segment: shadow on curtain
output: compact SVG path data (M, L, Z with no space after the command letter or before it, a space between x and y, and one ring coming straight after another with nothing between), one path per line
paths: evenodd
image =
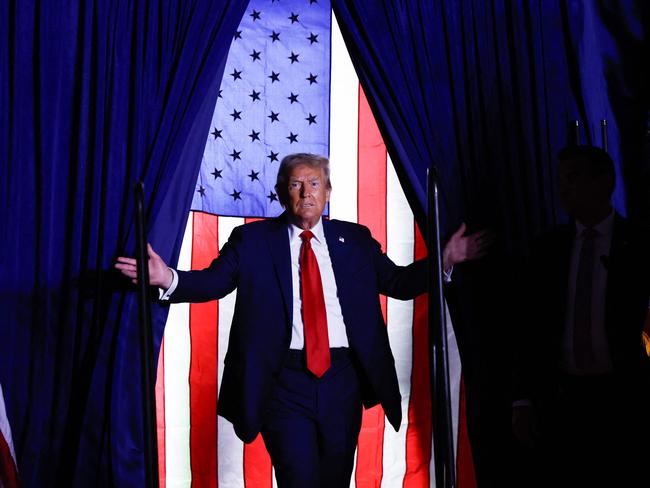
M133 252L132 192L135 181L144 180L150 239L167 262L176 262L210 121L230 42L248 2L240 0L188 2L51 2L3 2L0 11L0 107L0 195L3 214L0 233L2 281L0 295L0 376L12 425L21 478L25 487L68 486L144 486L136 295L122 292L124 285L111 270L116 255ZM160 343L167 309L154 308L156 352Z

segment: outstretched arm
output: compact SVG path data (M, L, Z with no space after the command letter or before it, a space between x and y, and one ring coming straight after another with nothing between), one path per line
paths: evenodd
M399 299L410 299L426 291L427 259L421 259L405 267L397 266L383 253L377 263L380 291L383 294ZM494 233L488 230L482 230L472 234L464 235L467 226L463 223L451 237L445 246L442 258L443 269L446 274L450 273L454 265L483 257L488 251L489 247L494 241Z
M171 271L164 261L153 249L149 243L148 245L149 284L153 286L157 286L164 289L168 289L172 282L173 276ZM127 257L118 257L115 266L122 274L130 278L133 283L137 283L137 263L136 259Z

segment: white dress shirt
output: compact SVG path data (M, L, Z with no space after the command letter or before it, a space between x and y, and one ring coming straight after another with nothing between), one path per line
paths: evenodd
M569 272L568 292L563 343L562 368L565 372L578 375L587 374L600 374L612 372L612 363L605 330L605 304L607 280L607 270L606 265L611 246L614 218L614 211L609 216L592 228L597 232L594 243L594 253L591 304L591 314L592 348L594 355L594 362L589 368L582 370L576 367L573 354L573 337L577 272L581 249L584 240L583 235L586 226L576 222L576 233L573 244Z
M338 296L337 288L330 256L325 238L321 219L311 230L314 235L311 241L312 248L319 266L323 288L328 328L329 347L348 347L349 345ZM300 350L304 348L304 336L302 316L302 303L300 289L300 281L299 258L302 241L299 234L304 230L289 224L288 229L290 245L292 281L293 307L293 313L292 334L290 348ZM169 299L177 287L178 281L178 275L174 269L170 268L172 275L172 283L167 290L159 289L159 299L164 301Z
M172 274L172 281L168 289L159 288L159 300L164 301L168 301L173 293L177 287L178 283L178 275L176 271L172 268L168 268Z
M329 347L349 347L346 330L338 297L338 293L331 260L323 229L322 218L311 230L314 236L310 241L319 267L323 289L328 328ZM296 349L300 350L304 348L304 336L302 316L302 303L300 289L300 279L299 258L302 241L300 235L304 230L294 225L289 225L288 229L290 245L292 277L293 309L292 338L291 338L290 349Z

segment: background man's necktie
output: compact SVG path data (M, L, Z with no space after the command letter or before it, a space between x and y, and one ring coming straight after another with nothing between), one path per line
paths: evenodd
M330 355L326 311L321 277L317 261L310 243L313 233L307 230L300 234L302 241L299 263L300 267L303 320L307 367L315 376L320 377L326 372L330 365Z
M595 244L595 239L599 233L591 228L587 228L582 232L583 242L580 253L575 288L575 302L573 340L573 348L575 364L578 369L588 369L593 361L592 336L592 318L591 314Z

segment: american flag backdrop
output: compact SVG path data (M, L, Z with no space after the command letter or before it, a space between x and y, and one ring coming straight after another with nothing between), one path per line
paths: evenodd
M396 264L407 264L425 255L425 247L351 63L328 2L312 0L290 1L252 0L234 38L226 66L183 243L178 269L199 269L209 265L236 226L255 219L277 215L282 211L273 189L280 159L291 152L311 152L330 155L332 188L329 217L365 224ZM230 423L216 415L219 388L235 298L235 292L215 303L171 305L160 355L156 388L160 481L162 487L275 487L272 465L261 438L246 446L235 435ZM382 308L386 318L402 395L403 424L397 433L386 423L380 406L365 411L355 461L352 485L359 487L435 487L431 437L431 404L429 387L427 305L425 296L407 302L382 297ZM475 486L464 421L460 363L452 330L449 337L454 430L457 434L458 487L467 488Z
M20 485L15 452L13 443L11 427L7 416L2 387L0 384L0 488L18 488Z
M282 209L274 192L274 186L280 159L285 155L297 152L327 154L329 142L330 44L330 13L329 2L304 1L274 2L253 0L232 41L213 119L212 129L207 142L191 209L224 216L270 217L279 215Z

